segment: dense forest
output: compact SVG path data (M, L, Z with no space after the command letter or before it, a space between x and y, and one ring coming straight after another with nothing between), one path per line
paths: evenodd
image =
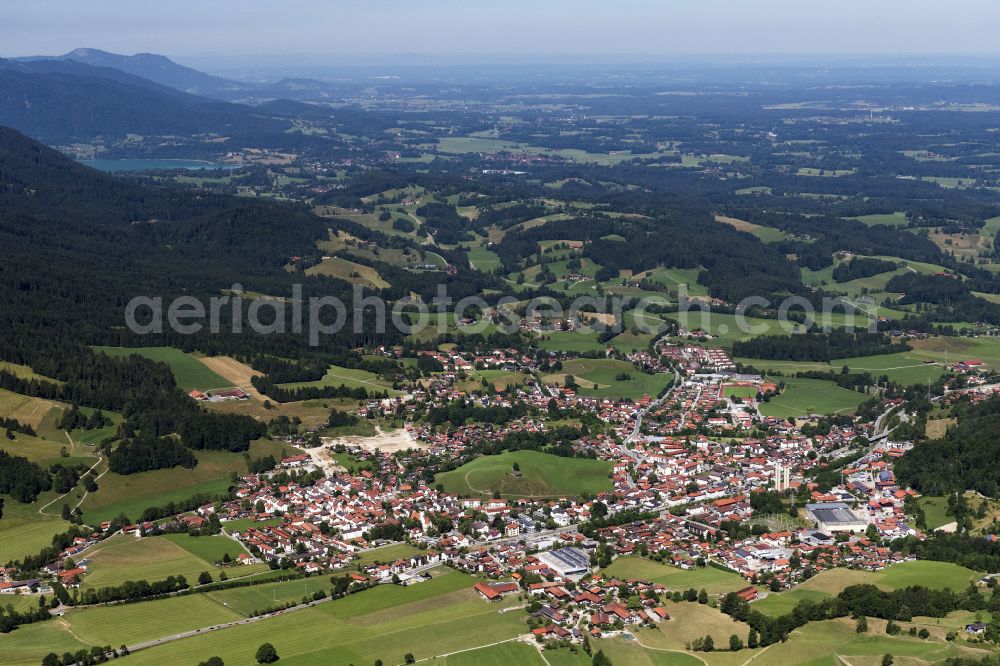
M900 484L910 486L923 494L940 495L971 489L995 498L1000 492L1000 404L1000 398L992 397L976 405L961 402L953 408L959 422L939 439L919 443L896 462L895 473Z
M6 451L0 450L0 494L8 495L17 500L24 503L32 502L39 494L52 488L52 479L46 470L22 457L9 455Z
M896 269L899 265L895 262L875 258L853 257L848 261L839 264L832 270L832 277L836 282L841 283L872 276Z
M834 359L886 354L910 350L909 346L902 343L894 343L885 334L861 332L855 333L838 331L829 333L817 333L809 332L785 336L762 336L743 341L735 341L733 345L733 355L761 359L808 361L830 361Z

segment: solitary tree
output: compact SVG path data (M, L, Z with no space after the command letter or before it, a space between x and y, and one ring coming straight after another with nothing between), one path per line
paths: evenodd
M868 632L868 624L866 616L862 615L858 617L856 625L856 633L864 633Z
M729 642L730 650L734 652L739 651L743 649L743 641L736 635L734 634L730 636Z
M259 647L256 653L256 661L261 664L266 664L273 663L279 660L279 657L274 646L269 643L262 643Z

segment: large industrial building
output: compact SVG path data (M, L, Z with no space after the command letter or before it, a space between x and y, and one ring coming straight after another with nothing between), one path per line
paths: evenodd
M830 533L845 532L864 532L868 525L864 518L855 513L845 502L828 502L826 503L807 504L805 508L809 517L816 522L817 529L822 532Z
M591 571L589 554L580 548L566 547L553 551L544 552L537 555L538 559L562 577L574 580L579 579Z

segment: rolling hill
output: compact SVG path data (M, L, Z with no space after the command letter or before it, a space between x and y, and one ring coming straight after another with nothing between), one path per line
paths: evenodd
M113 53L93 48L79 48L65 54L56 56L38 56L18 58L19 62L58 61L72 61L96 67L111 68L184 92L215 97L220 97L229 92L234 92L245 88L242 84L208 74L179 64L164 56L150 53L138 53L131 56Z
M0 59L0 123L50 143L63 142L73 138L124 137L129 134L146 135L218 133L235 131L280 132L288 127L288 121L269 118L249 106L227 103L188 94L113 68L93 66L68 60L42 60L23 62Z

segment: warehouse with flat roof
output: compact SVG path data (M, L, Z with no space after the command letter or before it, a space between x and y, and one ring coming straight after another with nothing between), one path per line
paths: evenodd
M562 577L573 580L578 579L591 572L589 553L579 548L571 547L566 547L557 550L544 552L537 555L538 559Z
M848 504L841 502L828 502L824 503L807 504L805 508L808 516L816 522L817 529L822 532L830 533L845 532L864 532L868 525L867 521L849 508Z

